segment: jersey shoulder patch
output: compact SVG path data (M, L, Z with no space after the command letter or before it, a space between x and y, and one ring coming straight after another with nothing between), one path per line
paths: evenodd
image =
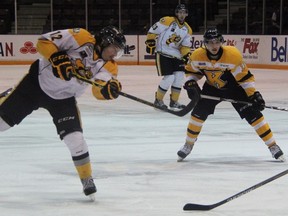
M73 29L69 29L69 32L74 38L77 42L79 46L81 46L86 43L91 43L95 44L95 39L91 33L90 33L86 30L82 28L75 28Z
M173 22L175 21L175 17L167 16L166 17L162 17L159 22L164 25L168 26Z

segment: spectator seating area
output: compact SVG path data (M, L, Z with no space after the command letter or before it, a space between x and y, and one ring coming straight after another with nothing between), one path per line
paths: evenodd
M106 25L111 24L121 27L122 31L126 34L146 34L148 29L150 26L150 0L122 0L121 5L121 11L119 11L119 0L88 0L88 14L86 14L85 1L81 0L61 0L53 1L53 14L50 14L50 0L17 0L17 34L38 34L50 31L53 24L53 30L76 27L81 27L85 28L87 24L90 31L96 31ZM14 0L1 0L0 3L1 13L0 17L1 29L1 34L15 34L14 5ZM178 2L174 0L152 0L152 9L153 13L152 20L153 23L157 21L164 16L174 16L174 10ZM186 20L193 22L189 25L195 26L200 19L197 15L197 8L200 4L203 8L203 0L193 0L192 4L188 5L191 9L190 17ZM7 16L8 13L10 17L5 17L4 12ZM86 21L86 16L88 19L88 23ZM199 13L203 14L202 12L198 10ZM53 20L50 19L52 15Z
M11 28L12 23L14 20L14 7L11 0L1 0L0 7L0 34L6 34Z
M152 0L152 16L150 13L150 0L122 0L119 6L119 0L87 0L88 4L86 9L84 0L61 0L53 1L53 13L51 14L50 0L17 0L17 33L15 29L15 17L14 0L0 0L0 34L39 34L51 31L53 25L53 30L77 27L88 28L89 31L96 31L109 24L115 25L120 27L124 34L146 34L151 24L150 20L152 17L152 24L159 20L162 16L170 16L174 15L174 10L179 0ZM227 0L207 0L207 27L214 26L224 33L227 33ZM230 17L229 34L245 34L246 30L246 0L230 0ZM186 20L193 29L194 33L204 33L204 7L203 0L182 0L181 2L186 4L189 9L189 15ZM248 15L248 34L262 34L262 8L263 0L255 0L249 4ZM269 28L271 25L271 18L275 5L268 1L265 16L265 33L269 33ZM284 17L283 27L288 28L288 18ZM285 14L288 14L288 2L285 6ZM88 22L86 24L86 18L88 18ZM87 9L88 13L84 13Z

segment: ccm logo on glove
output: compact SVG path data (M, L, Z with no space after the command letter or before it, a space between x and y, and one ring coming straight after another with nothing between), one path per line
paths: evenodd
M72 74L73 67L72 62L71 62L69 57L65 51L62 51L52 54L49 60L51 62L52 66L53 73L56 77L67 81L71 79L72 75L71 72Z

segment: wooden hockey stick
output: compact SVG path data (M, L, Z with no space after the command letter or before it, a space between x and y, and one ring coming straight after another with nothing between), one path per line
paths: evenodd
M220 101L224 101L228 102L235 103L247 104L248 106L252 106L252 103L251 103L244 101L239 101L231 99L224 98L212 96L206 95L201 95L201 98L215 100ZM265 108L277 110L282 111L288 111L288 108L279 107L273 106L269 106L265 105Z
M265 180L242 191L221 201L214 204L206 205L190 203L185 204L183 208L184 211L191 211L193 210L206 211L210 210L222 205L235 199L252 191L264 185L281 177L287 174L288 173L288 169L284 171Z
M175 115L179 117L182 117L189 113L195 106L196 105L195 101L191 101L182 109L178 111L171 110L167 108L163 108L155 106L154 103L147 101L129 94L121 91L120 93L119 91L119 95L141 103L155 108L168 113ZM71 75L76 78L82 81L102 88L103 86L82 76L76 72L72 72Z

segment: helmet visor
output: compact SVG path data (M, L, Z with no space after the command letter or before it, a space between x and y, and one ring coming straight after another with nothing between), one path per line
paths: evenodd
M117 45L119 44L114 44L110 45L113 46L115 50L116 54L114 58L112 59L119 59L124 53L124 47L122 46Z
M118 59L124 54L124 49L123 49L116 44L114 43L115 44L111 44L104 48L102 52L102 57L105 61L109 61L113 60Z

